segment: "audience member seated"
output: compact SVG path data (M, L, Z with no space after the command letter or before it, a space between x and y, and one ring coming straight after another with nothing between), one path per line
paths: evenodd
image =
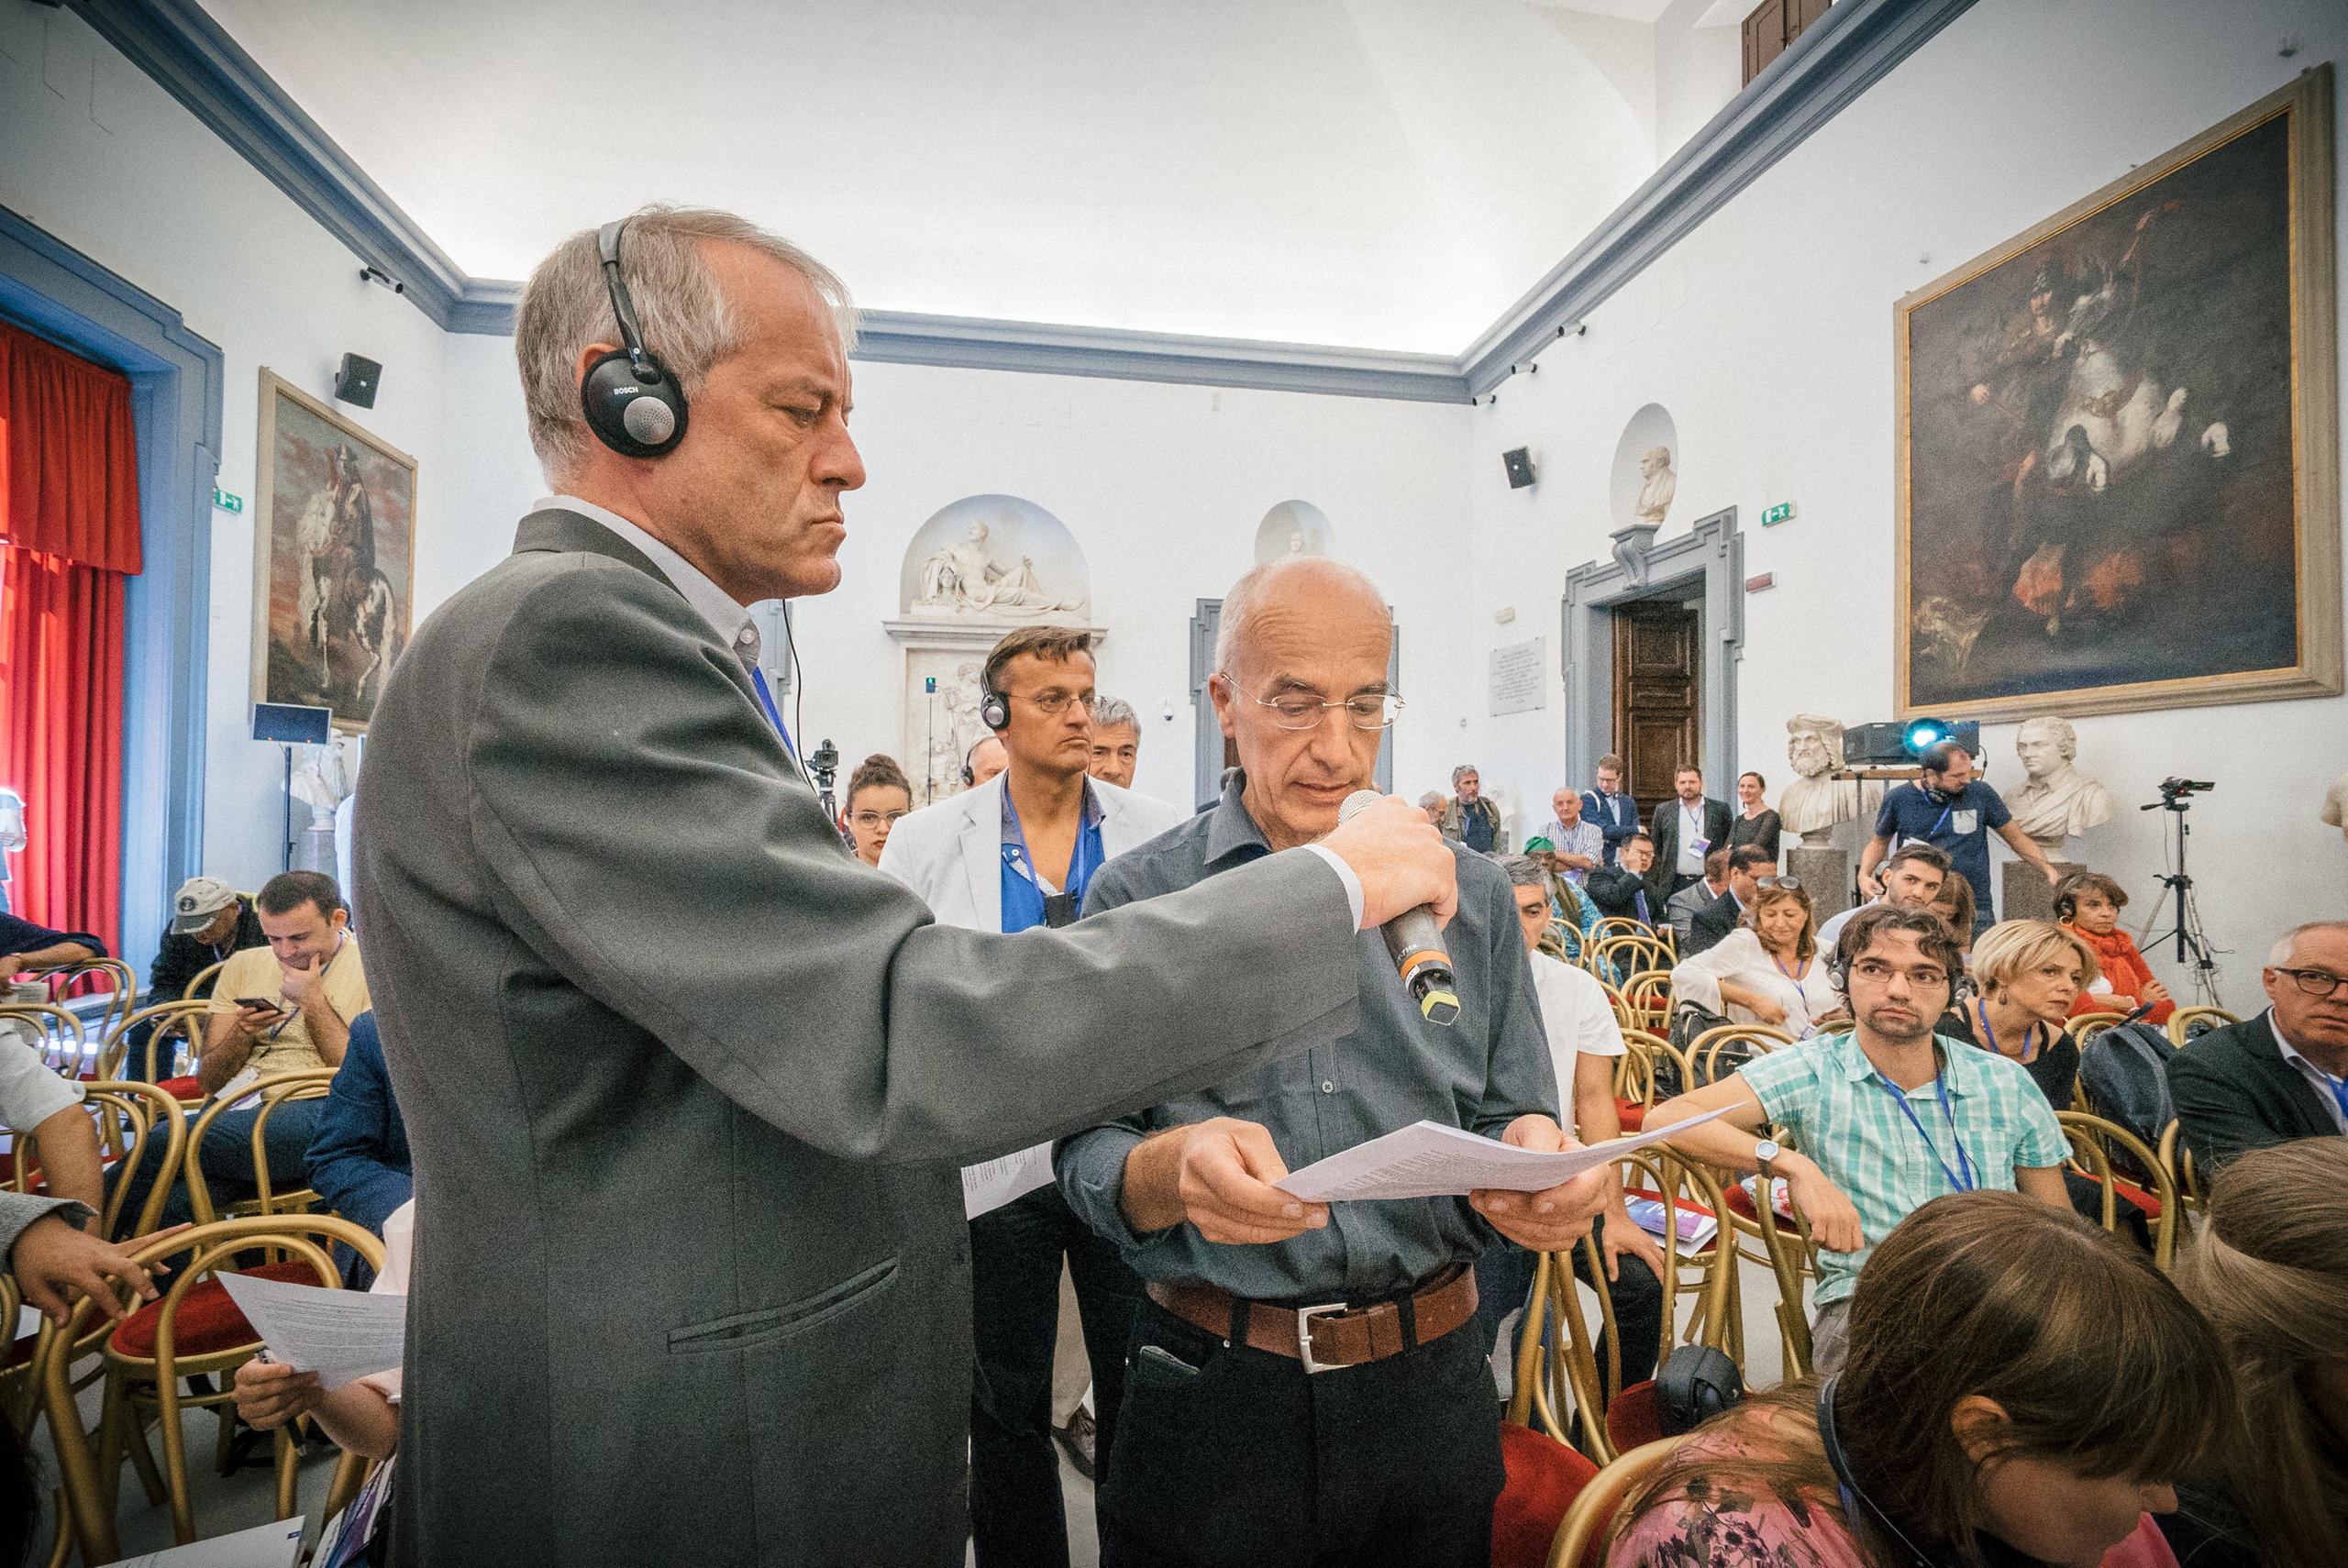
M1430 823L1440 830L1449 800L1438 790L1429 790L1423 793L1417 802L1421 811L1426 814ZM1209 802L1207 809L1212 809L1213 802Z
M1725 939L1743 921L1761 887L1797 887L1793 878L1780 877L1774 860L1755 844L1737 846L1730 854L1727 889L1695 913L1690 924L1689 950L1699 954Z
M1552 956L1542 945L1552 923L1546 873L1528 856L1496 857L1512 884L1559 1093L1569 1104L1572 1133L1584 1146L1613 1139L1623 1132L1612 1085L1616 1066L1628 1050L1604 989L1590 975ZM1606 1266L1621 1344L1620 1381L1624 1387L1653 1376L1662 1328L1664 1255L1657 1242L1631 1220L1617 1166L1608 1168L1608 1205L1594 1222ZM1477 1258L1478 1317L1490 1354L1509 1315L1526 1303L1535 1273L1535 1255L1505 1238ZM1590 1279L1586 1249L1576 1247L1572 1262L1579 1278Z
M348 929L348 914L332 878L316 872L293 871L270 879L255 899L270 947L241 952L228 960L214 990L207 1033L196 1076L205 1097L239 1098L246 1085L263 1076L340 1066L349 1040L350 1021L371 1007L358 941ZM199 1149L193 1150L218 1204L258 1193L252 1134L260 1107L228 1110L215 1117ZM291 1189L306 1184L307 1155L325 1101L316 1099L286 1101L271 1111L264 1137L272 1184ZM150 1140L125 1201L125 1213L136 1213L159 1171L164 1150L161 1140ZM162 1211L165 1225L194 1218L184 1180L176 1181Z
M49 1196L86 1205L94 1217L104 1207L105 1188L96 1122L86 1107L83 1084L63 1077L14 1032L0 1032L0 1121L19 1140L29 1134L36 1140L37 1171L28 1174Z
M1462 765L1453 769L1452 781L1455 794L1438 825L1445 836L1458 841L1480 854L1490 854L1499 844L1500 813L1492 802L1480 797L1480 777L1473 765Z
M1934 1198L1890 1231L1860 1276L1851 1306L1851 1354L1842 1373L1753 1395L1697 1430L1626 1497L1613 1527L1609 1568L1917 1568L1921 1564L2171 1568L2155 1517L2176 1507L2175 1478L2223 1446L2234 1403L2217 1336L2154 1265L2074 1216L2008 1193L1981 1191Z
M1944 878L1932 904L1933 911L1947 922L1956 937L1970 967L1977 932L1976 903L1970 881L1962 877L1951 876Z
M1705 853L1703 880L1672 894L1667 904L1668 918L1677 933L1683 951L1691 951L1691 925L1697 912L1728 894L1730 845L1719 844Z
M2348 1138L2325 1137L2246 1153L2211 1186L2201 1233L2175 1266L2177 1286L2212 1323L2227 1358L2244 1426L2204 1470L2178 1483L2179 1508L2161 1519L2182 1568L2284 1568L2287 1565L2348 1563Z
M1844 926L1862 910L1881 907L1930 911L1951 870L1947 854L1928 844L1918 841L1902 845L1879 867L1879 898L1829 918L1819 930L1818 940L1822 949L1833 952Z
M2064 877L2054 892L2055 916L2096 954L2102 974L2074 1003L2074 1015L2103 1010L2130 1013L2150 1004L2150 1022L2165 1025L2176 1009L2169 992L2154 976L2133 941L2119 924L2119 913L2128 901L2128 895L2114 878L2091 871L2074 871Z
M1654 843L1643 833L1634 833L1621 843L1616 865L1591 872L1584 887L1601 917L1635 919L1651 927L1667 915L1661 904L1650 900L1646 878L1654 859Z
M1823 1374L1842 1365L1851 1291L1869 1249L1911 1212L1943 1191L2017 1190L2068 1210L2060 1168L2069 1148L2054 1115L2021 1067L2003 1057L1934 1038L1932 1026L1950 1006L1960 966L1954 937L1929 909L1868 909L1845 926L1834 958L1837 984L1856 1022L1852 1032L1820 1035L1751 1060L1722 1079L1654 1109L1645 1122L1657 1127L1725 1106L1728 1114L1678 1136L1674 1146L1714 1165L1785 1179L1818 1244L1813 1364ZM1772 1126L1787 1129L1800 1150L1782 1149L1766 1135Z
M1750 844L1760 845L1773 862L1778 860L1781 836L1781 821L1778 812L1766 805L1766 781L1760 773L1748 771L1740 775L1737 781L1738 804L1732 823L1728 843L1731 847Z
M150 969L148 1006L181 999L197 975L240 951L268 944L250 898L236 893L225 881L197 876L184 882L175 897L173 913ZM132 1030L121 1075L131 1079L146 1078L145 1046L156 1025L150 1020ZM172 1064L158 1055L156 1077L171 1077Z
M1601 829L1582 815L1582 796L1568 786L1561 786L1553 795L1554 818L1535 837L1547 845L1541 861L1546 869L1578 886L1584 882L1589 872L1603 865L1607 851ZM1532 854L1532 840L1528 841L1526 852Z
M1672 1005L1690 1004L1736 1023L1768 1025L1801 1038L1848 1017L1812 930L1812 907L1807 891L1782 879L1778 885L1755 888L1754 901L1738 928L1715 945L1682 961L1672 971Z
M1610 754L1600 758L1595 767L1595 788L1582 796L1583 816L1600 826L1605 848L1604 864L1610 867L1619 864L1621 847L1631 835L1641 831L1640 812L1635 799L1622 790L1626 767L1619 756Z
M324 1208L382 1237L387 1218L413 1198L413 1165L404 1127L387 1073L372 1010L352 1021L345 1054L322 1108L307 1157L310 1185L319 1195ZM350 1288L365 1288L372 1273L364 1260L338 1246L337 1253Z
M2244 1152L2293 1140L2348 1132L2348 920L2310 922L2287 933L2271 950L2261 977L2271 1008L2252 1019L2202 1034L2168 1058L2167 1080L2183 1136L2203 1183Z
M852 773L843 816L858 860L876 868L891 831L912 809L910 782L896 761L884 754L873 754Z
M50 930L10 913L0 912L0 982L9 981L20 973L109 956L107 947L100 938L89 933L68 933Z
M2080 1058L2079 1047L2065 1026L2073 1001L2098 976L2098 961L2091 948L2068 929L2044 921L2008 921L1990 927L1976 944L1971 968L1979 994L1941 1017L1938 1033L1994 1052L2021 1065L2055 1111L2073 1110Z
M396 1450L399 1433L398 1402L404 1380L404 1368L367 1375L339 1388L323 1388L316 1372L298 1372L282 1363L254 1359L239 1365L234 1382L237 1414L255 1430L270 1430L306 1415L341 1449L374 1460L389 1459ZM384 1267L368 1288L377 1294L405 1296L413 1247L414 1203L402 1204L383 1221Z
M962 782L967 789L984 785L1003 772L1009 767L1009 754L999 735L988 734L974 743L967 754L962 772Z
M1543 950L1560 959L1572 961L1594 940L1594 932L1600 917L1591 899L1542 858L1541 847L1548 842L1538 837L1529 841L1527 855L1545 868L1554 920L1543 938Z
M1137 714L1130 703L1113 698L1097 697L1092 712L1088 771L1091 777L1121 789L1133 790L1135 776L1141 727Z

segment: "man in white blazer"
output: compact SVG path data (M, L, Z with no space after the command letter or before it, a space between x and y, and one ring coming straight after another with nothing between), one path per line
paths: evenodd
M1150 840L1183 820L1173 808L1087 776L1095 689L1088 632L1038 624L1010 633L994 646L982 669L981 714L1006 749L1010 766L1000 777L904 817L892 832L879 865L920 895L941 922L1006 933L1073 923L1092 876L1107 861ZM979 1565L1068 1563L1068 1538L1052 1437L1052 1379L1062 1258L1073 1280L1094 1381L1095 1465L1105 1464L1113 1439L1127 1333L1143 1287L1112 1244L1080 1220L1052 1182L1048 1158L1036 1161L1036 1187L970 1221L975 1375L970 1416L972 1530ZM1006 1008L1031 1005L1029 998L1005 996Z

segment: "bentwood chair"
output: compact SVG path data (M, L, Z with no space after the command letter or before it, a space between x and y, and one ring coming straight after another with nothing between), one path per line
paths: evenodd
M1632 973L1623 982L1620 988L1626 1003L1637 1019L1639 1028L1654 1034L1667 1034L1671 1007L1671 971L1667 968L1651 968Z
M2068 1021L2067 1027L2075 1041L2083 1048L2095 1035L2114 1025L2126 1021L2126 1014L2118 1011L2101 1010L2074 1016Z
M1683 1439L1667 1438L1641 1446L1613 1460L1584 1486L1566 1513L1548 1558L1548 1568L1601 1568L1600 1547L1624 1498L1636 1489L1677 1451Z
M1764 1024L1729 1024L1707 1030L1689 1042L1684 1052L1689 1066L1689 1088L1708 1087L1733 1072L1745 1061L1765 1055L1780 1046L1795 1043L1793 1036L1783 1030Z
M55 1003L17 1002L0 1005L0 1028L7 1028L43 1058L44 1063L68 1080L78 1078L83 1074L86 1038L82 1020L75 1013Z
M196 1222L206 1225L222 1217L301 1213L318 1201L316 1192L305 1187L282 1192L274 1190L266 1146L267 1125L273 1115L290 1100L319 1099L327 1096L335 1075L333 1069L314 1069L266 1076L258 1079L232 1102L227 1096L217 1098L198 1116L190 1131L184 1175ZM216 1205L197 1152L213 1124L222 1113L256 1098L260 1102L249 1136L256 1177L257 1197Z
M2100 1191L2100 1223L2107 1231L2118 1233L2121 1220L2120 1206L2125 1202L2143 1213L2152 1235L2154 1264L2165 1273L2174 1260L2179 1205L2178 1189L2164 1159L2133 1134L2112 1121L2083 1112L2063 1111L2056 1116L2071 1145L2074 1166L2099 1185ZM2111 1152L2116 1148L2131 1159L2154 1183L2150 1193L2115 1174Z
M1607 936L1599 943L1599 957L1612 972L1628 977L1647 970L1670 970L1675 961L1671 950L1651 932L1643 934Z
M1535 1425L1560 1442L1576 1447L1568 1412L1580 1413L1581 1450L1601 1465L1610 1456L1603 1431L1604 1386L1576 1286L1570 1252L1538 1254L1534 1280L1519 1334L1512 1364L1512 1387L1507 1419L1521 1425ZM1589 1258L1596 1260L1595 1242L1587 1236L1576 1245L1589 1250ZM1592 1270L1603 1295L1603 1268Z
M227 960L221 960L200 970L194 976L183 989L180 1000L210 999L212 988Z
M135 972L122 960L109 957L90 959L23 971L26 977L48 981L53 1001L61 1003L72 998L106 994L108 1000L94 1026L94 1032L103 1035L136 1009L139 988Z
M2185 1214L2180 1217L2180 1229L2194 1215L2201 1211L2204 1200L2195 1176L2192 1152L2183 1138L2179 1121L2172 1120L2164 1129L2155 1153L2168 1173Z
M1603 917L1594 926L1591 933L1592 941L1601 944L1613 937L1623 936L1654 937L1655 930L1645 922L1630 917Z
M2166 1030L2172 1043L2180 1049L2200 1035L2218 1028L2238 1023L2240 1019L2227 1010L2217 1007L2197 1006L2176 1009L2168 1021Z
M205 1018L211 1009L208 1000L174 999L161 1002L138 1010L126 1017L102 1038L97 1052L95 1073L102 1080L124 1077L131 1032L150 1022L154 1026L143 1045L140 1064L146 1082L161 1082L172 1077L167 1069L172 1065L174 1053L172 1042L183 1037L190 1043L192 1056L201 1055Z
M159 1300L141 1306L109 1332L105 1350L106 1391L100 1419L98 1452L94 1460L71 1384L64 1342L77 1336L94 1306L78 1302L64 1332L42 1349L38 1374L83 1562L108 1563L120 1558L114 1510L125 1447L144 1449L143 1427L150 1413L160 1421L175 1540L183 1545L196 1539L181 1413L188 1406L220 1411L223 1448L231 1423L234 1370L262 1348L249 1324L216 1277L243 1252L260 1247L287 1254L285 1261L249 1271L254 1276L340 1288L331 1246L347 1243L379 1270L384 1258L382 1241L360 1226L331 1216L278 1214L227 1220L145 1240L131 1251L136 1261L148 1264L175 1253L192 1253L186 1267L157 1283L169 1285ZM290 1518L295 1510L296 1447L290 1425L276 1431L277 1518ZM334 1485L343 1494L365 1462L346 1453ZM180 1380L201 1375L216 1378L214 1393L183 1394Z
M1653 1108L1658 1097L1658 1067L1667 1061L1678 1067L1678 1054L1662 1036L1636 1028L1623 1030L1625 1053L1616 1063L1613 1088L1620 1125L1625 1133L1642 1130L1645 1113Z

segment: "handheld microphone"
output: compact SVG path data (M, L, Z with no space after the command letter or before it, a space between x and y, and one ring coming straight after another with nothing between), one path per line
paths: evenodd
M1427 1021L1446 1027L1454 1023L1461 1010L1456 991L1456 983L1438 922L1428 906L1421 905L1384 923L1379 931L1405 987ZM1342 824L1381 798L1373 789L1353 792L1341 805L1339 818Z

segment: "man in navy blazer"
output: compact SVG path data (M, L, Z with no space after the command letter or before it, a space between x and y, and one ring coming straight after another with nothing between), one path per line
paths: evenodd
M2168 1059L2167 1077L2183 1138L2194 1158L2198 1180L2206 1185L2219 1168L2245 1152L2297 1139L2348 1133L2348 920L2299 925L2276 943L2261 975L2271 1008L2254 1018L2203 1034Z
M413 1169L405 1129L390 1082L372 1010L351 1021L349 1043L318 1120L308 1154L310 1182L328 1209L381 1237L386 1218L413 1196ZM340 1259L349 1288L366 1288L374 1271L353 1252Z

